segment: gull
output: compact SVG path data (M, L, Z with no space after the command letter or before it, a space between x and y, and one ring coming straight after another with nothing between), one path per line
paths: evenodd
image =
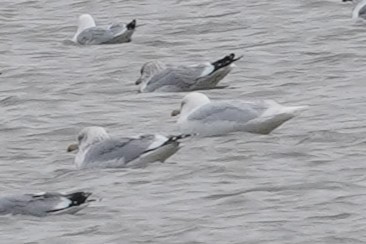
M235 67L234 62L240 59L242 57L235 58L235 54L233 53L219 60L209 63L205 63L187 66L188 65L174 66L169 66L158 60L145 63L142 67L140 72L141 74L140 78L135 83L136 85L140 85L139 92L174 92L210 89L217 88L217 84Z
M77 31L72 39L73 42L83 45L113 44L121 43L130 42L136 27L136 20L133 20L129 23L127 25L118 23L110 25L106 28L101 27L97 27L94 20L92 16L88 14L84 14L79 17L78 22L78 27Z
M87 168L110 168L133 167L142 167L153 162L163 162L178 151L180 148L180 139L190 136L188 135L182 135L166 137L159 134L150 134L134 137L112 138L103 127L93 126L82 129L78 135L78 144L71 144L66 151L70 152L78 150L74 161L78 168L82 169Z
M73 214L77 212L86 207L88 202L94 201L87 198L92 194L88 192L77 192L66 194L55 192L42 192L44 193L32 194L23 194L8 196L0 197L0 215L11 214L17 214L30 215L42 217L51 214Z
M244 101L240 100L220 101L211 101L205 94L197 92L191 92L184 97L181 103L180 109L172 111L171 115L174 116L180 115L177 123L182 133L188 133L197 134L201 136L212 136L221 135L237 131L242 131L260 134L268 134L281 125L292 118L308 106L293 106L289 107L283 106L272 100L258 101Z

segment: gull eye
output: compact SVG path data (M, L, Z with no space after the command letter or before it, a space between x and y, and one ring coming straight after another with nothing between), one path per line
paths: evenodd
M147 65L146 63L141 67L140 72L141 76L144 72Z
M79 138L77 138L80 143L83 139L84 137L84 135L83 134L82 134L77 137Z

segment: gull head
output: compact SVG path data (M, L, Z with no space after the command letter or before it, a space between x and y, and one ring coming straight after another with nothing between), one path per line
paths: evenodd
M78 33L80 30L80 32L88 28L95 27L96 25L94 20L92 16L88 14L83 14L79 16L78 23Z
M86 127L80 131L77 138L78 142L77 144L72 144L68 146L67 151L70 152L77 150L81 150L82 151L89 147L90 146L96 143L109 138L109 136L105 129L101 127L95 126L91 126L93 127Z
M153 61L151 61L144 64L141 69L140 71L140 75L139 79L135 82L135 85L139 85L142 84L147 83L150 78L154 75L163 70L166 68L165 64L157 60Z
M77 38L80 33L89 28L94 27L96 26L95 22L92 16L88 14L83 14L79 16L78 21L78 27L77 31L74 36L72 40L75 42L77 42Z
M194 110L210 102L210 100L205 94L198 92L191 92L184 97L181 102L180 109L174 110L172 111L171 116L176 116L180 114L180 115L184 117Z

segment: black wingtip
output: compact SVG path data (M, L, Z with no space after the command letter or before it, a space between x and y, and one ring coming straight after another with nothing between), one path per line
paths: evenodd
M214 66L214 71L215 71L221 68L225 67L238 60L242 58L242 56L235 58L235 54L233 53L231 53L223 58L216 61L211 64Z
M168 140L162 145L165 145L173 143L178 143L179 146L179 140L189 137L193 136L195 134L181 134L179 135L173 135L168 137Z
M134 30L136 27L136 20L135 19L133 20L129 23L128 23L126 27L127 27L128 30Z
M72 201L71 206L78 206L85 203L90 195L92 195L92 193L88 192L75 192L67 195L67 198Z
M166 142L172 142L176 141L189 137L193 136L195 134L179 134L181 135L177 135L169 136L169 140Z

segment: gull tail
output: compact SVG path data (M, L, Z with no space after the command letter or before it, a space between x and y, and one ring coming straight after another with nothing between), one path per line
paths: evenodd
M135 19L133 20L129 23L126 25L126 28L129 30L134 30L136 27L136 20Z
M168 136L166 141L156 147L150 149L146 151L137 159L130 163L129 162L130 167L144 167L148 164L154 162L163 162L176 153L180 148L179 144L181 144L179 140L192 136L189 134L182 134L180 135Z
M71 202L70 206L77 206L83 204L87 201L88 197L92 195L92 193L88 192L76 192L66 195L65 197L69 199Z
M281 112L282 113L297 115L304 111L305 110L306 110L310 107L308 106L291 106L287 107L282 107Z
M308 108L308 106L294 106L286 107L279 104L274 101L270 102L271 106L268 110L263 113L260 117L249 122L245 126L247 131L252 133L263 134L268 134L272 131L280 126L287 121L291 119L300 114L300 113Z
M88 198L93 194L89 192L75 192L66 195L62 195L59 200L58 204L53 209L46 211L49 213L58 214L62 214L66 213L69 214L73 214L88 206L88 203L96 200L88 200Z
M305 110L308 109L309 106L306 105L302 106L285 106L281 105L276 102L272 100L266 100L265 102L267 103L268 107L267 112L266 110L262 116L263 117L267 117L279 114L287 114L292 115L294 116L299 114Z
M225 67L242 58L242 56L235 58L235 54L234 53L230 53L232 54L226 56L223 58L216 61L212 63L210 63L214 66L214 70L211 72L214 72L219 69Z

